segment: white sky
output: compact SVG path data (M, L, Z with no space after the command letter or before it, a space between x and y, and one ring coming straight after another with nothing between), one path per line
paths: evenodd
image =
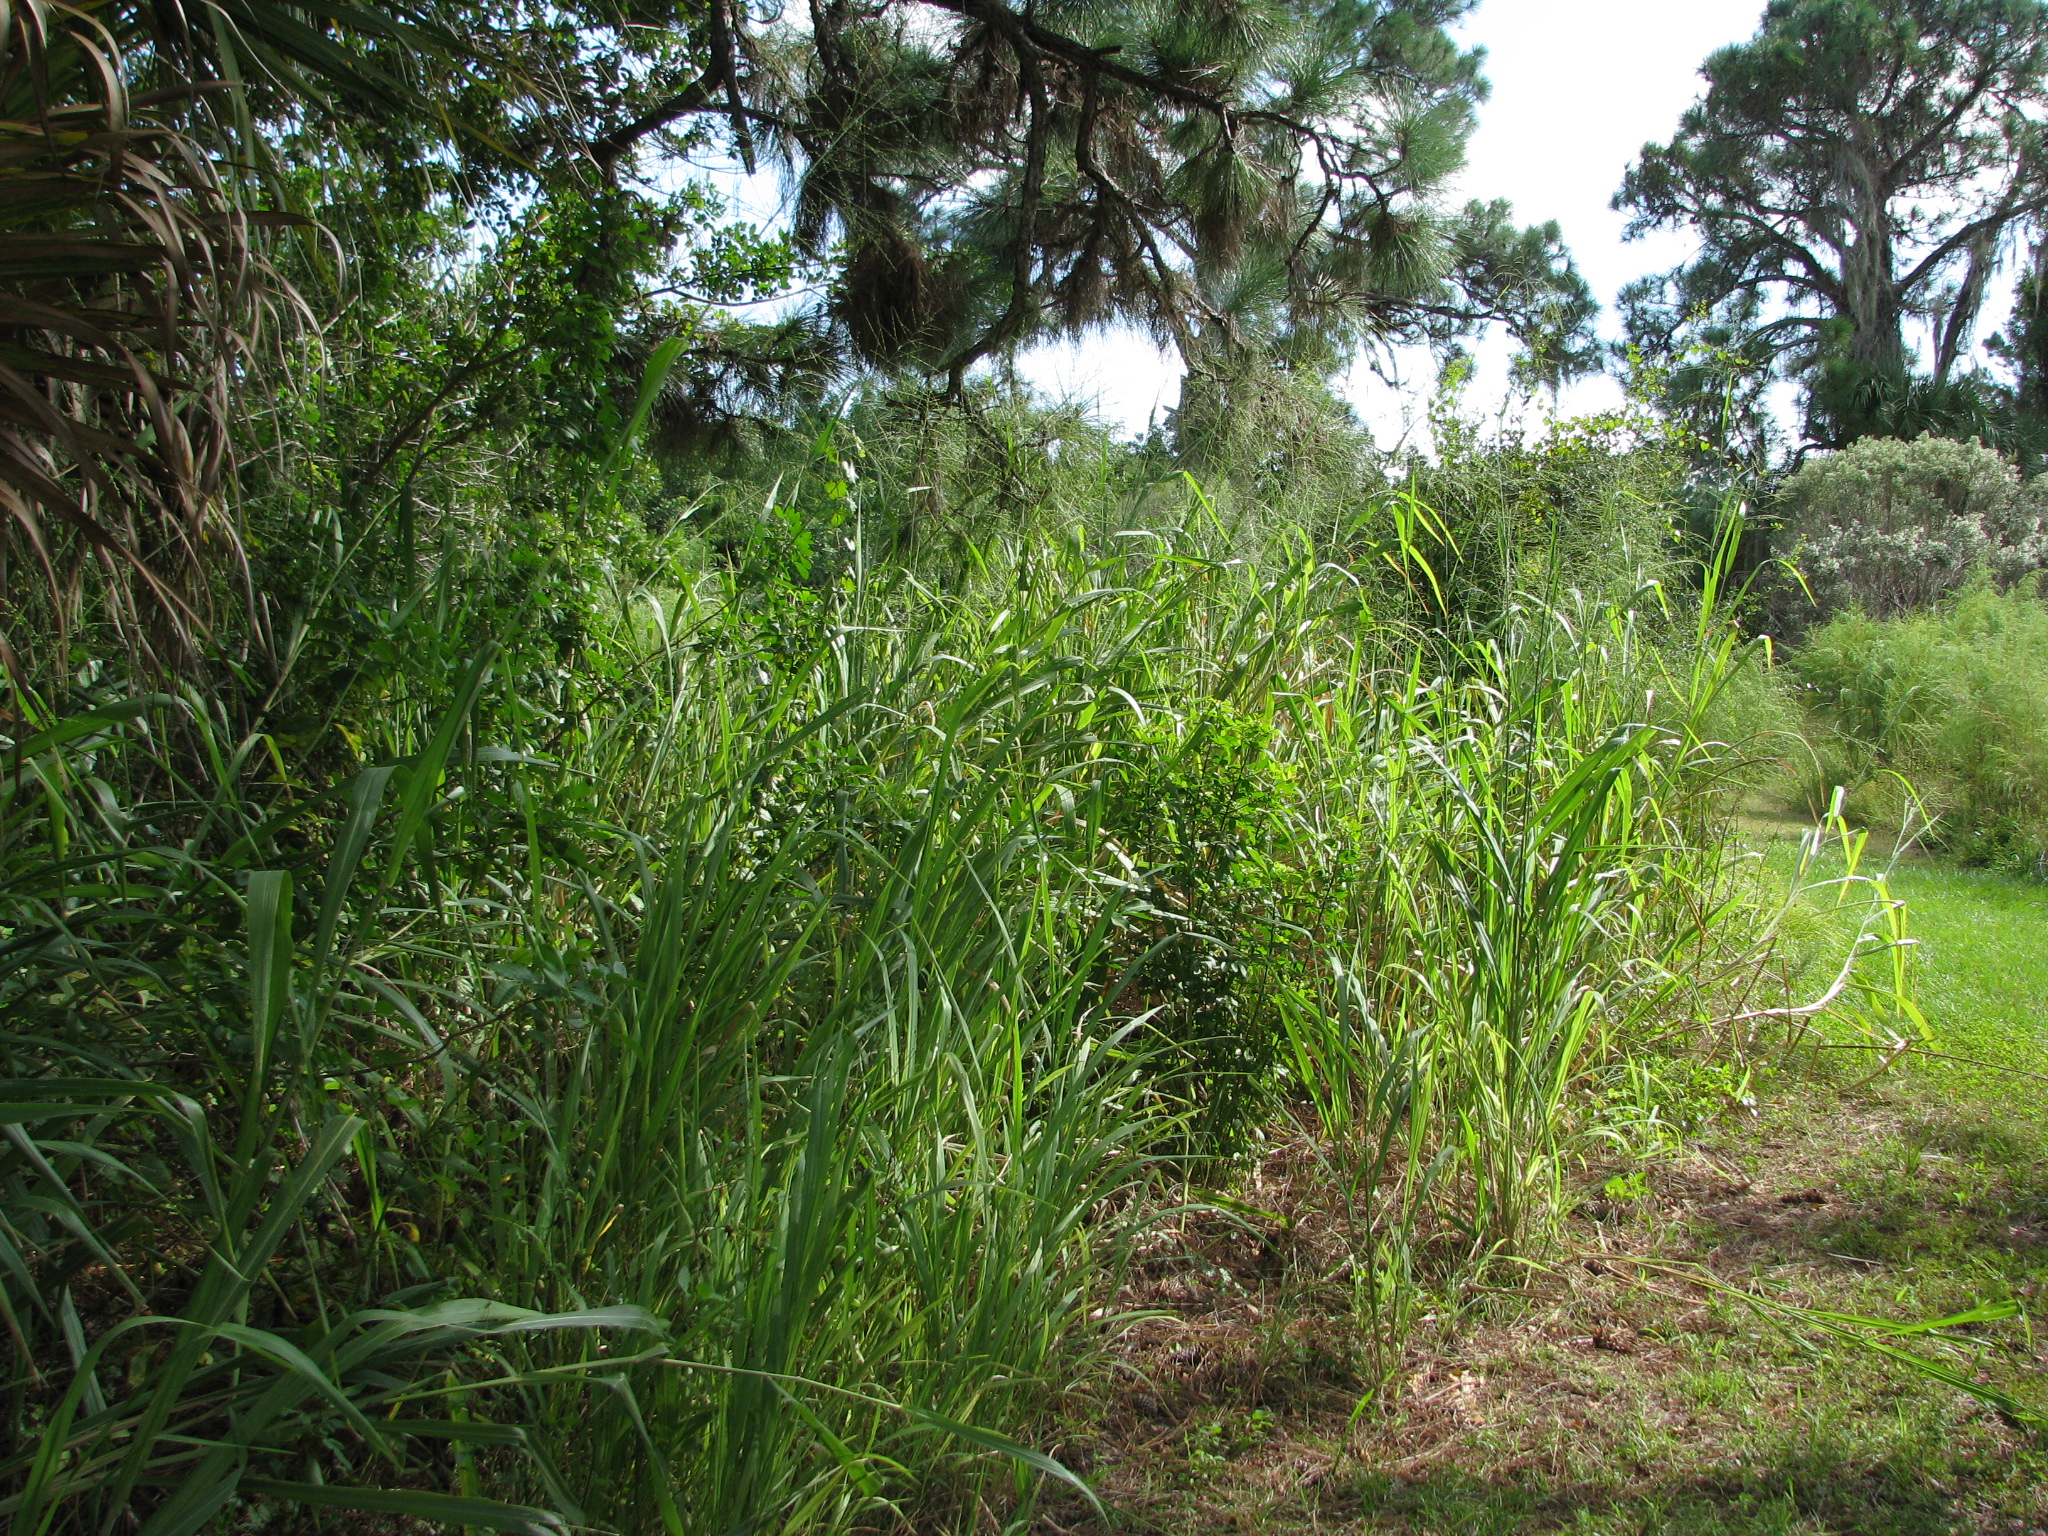
M1613 304L1618 288L1635 277L1672 266L1688 252L1684 236L1664 235L1624 244L1624 217L1607 206L1628 165L1646 141L1669 139L1680 115L1702 91L1698 68L1712 50L1754 34L1764 0L1485 0L1458 30L1464 42L1486 47L1493 95L1482 107L1459 196L1509 199L1524 225L1554 219L1605 310L1599 323L1604 336L1620 335ZM1024 375L1050 394L1092 399L1105 416L1136 431L1178 398L1178 364L1137 335L1111 333L1037 350L1025 359ZM1360 367L1347 391L1382 443L1391 444L1420 416L1434 376L1426 357L1418 357L1397 391ZM1481 350L1480 372L1468 395L1469 404L1492 411L1505 397L1506 345ZM1560 405L1567 414L1602 409L1621 399L1616 381L1600 377L1568 388Z

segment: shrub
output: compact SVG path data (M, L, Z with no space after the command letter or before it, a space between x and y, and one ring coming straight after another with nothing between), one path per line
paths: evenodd
M1876 618L1889 618L1925 609L1962 588L1977 567L1985 566L2003 587L2048 564L2048 489L2022 483L2013 464L1979 442L1961 442L1925 435L1911 442L1870 437L1841 452L1811 460L1785 483L1780 497L1792 554L1824 619L1858 606Z
M1838 616L1813 634L1787 663L1814 721L1814 791L1823 798L1834 783L1851 788L1853 809L1866 820L1893 820L1903 811L1901 775L1936 819L1932 838L1962 858L2048 877L2048 611L2030 588L2000 593L1980 583L1939 610L1891 620L1854 612Z
M1161 1051L1162 1086L1197 1103L1201 1141L1224 1153L1239 1150L1270 1108L1285 1034L1270 1001L1274 987L1301 979L1293 940L1316 897L1296 870L1270 851L1286 843L1285 803L1295 790L1288 767L1271 757L1271 728L1225 703L1211 702L1182 729L1158 723L1140 735L1141 758L1109 795L1105 825L1131 863L1130 878L1142 894L1122 912L1110 954L1131 1009L1145 1012Z
M1531 598L1552 605L1578 597L1631 603L1644 583L1672 573L1673 505L1680 490L1683 462L1657 423L1634 411L1547 423L1536 433L1517 428L1489 433L1486 424L1461 416L1455 394L1446 394L1432 408L1431 425L1439 450L1436 462L1408 461L1404 487L1428 510L1435 526L1422 529L1424 552L1439 585L1415 619L1448 631L1491 632L1509 624L1515 606Z

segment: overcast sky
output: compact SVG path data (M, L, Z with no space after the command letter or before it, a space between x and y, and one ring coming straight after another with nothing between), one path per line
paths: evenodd
M1460 196L1511 199L1520 223L1558 220L1570 249L1604 306L1602 333L1619 335L1612 300L1623 283L1681 260L1688 247L1677 235L1623 243L1624 218L1607 206L1628 164L1645 141L1668 139L1681 113L1700 93L1699 66L1713 49L1753 35L1764 0L1484 0L1459 31L1466 43L1486 47L1493 95L1481 109ZM1105 415L1137 431L1178 397L1177 364L1134 335L1108 335L1035 353L1025 373L1048 392L1093 398ZM1347 390L1383 444L1401 437L1407 416L1419 414L1433 377L1423 358L1397 391L1360 368ZM1506 348L1484 351L1470 402L1491 409L1504 391ZM1561 405L1569 413L1601 408L1620 399L1613 380L1592 380L1569 389Z

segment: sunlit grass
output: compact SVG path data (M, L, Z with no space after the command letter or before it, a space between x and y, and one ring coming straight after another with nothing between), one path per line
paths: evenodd
M2048 1074L2048 884L1995 870L1969 868L1913 848L1893 855L1876 839L1868 859L1884 868L1890 893L1905 903L1905 928L1913 944L1912 985L1933 1038L1927 1052L1915 1054L1911 1071L1928 1086L1971 1096L1990 1096L2018 1112L2048 1112L2048 1082L2014 1074ZM1797 860L1797 833L1784 823L1750 818L1744 825L1745 841L1764 855L1764 885L1781 887L1792 879ZM1808 914L1814 924L1836 923L1845 932L1849 922L1809 901ZM1827 854L1815 869L1822 881L1839 872L1839 859Z
M2048 885L1993 871L1964 869L1929 858L1903 861L1892 880L1894 891L1909 903L1912 930L1919 942L1918 975L1922 1006L1943 1051L2003 1066L2048 1074ZM1924 1066L1930 1081L1987 1090L1992 1080L1982 1071L1932 1061ZM2025 1085L2007 1079L2014 1108L2031 1103L2048 1113L2048 1080Z

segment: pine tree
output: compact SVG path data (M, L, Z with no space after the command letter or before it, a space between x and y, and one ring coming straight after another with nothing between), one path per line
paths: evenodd
M1614 201L1635 215L1629 232L1689 228L1701 238L1699 258L1623 293L1633 342L1652 354L1679 360L1706 335L1758 366L1758 377L1797 378L1806 390L1808 436L1832 447L1873 432L1990 427L1990 392L1963 366L1995 276L2018 234L2048 210L2048 151L2039 114L2048 67L2048 8L2034 0L1772 0L1754 39L1716 52L1703 69L1709 87L1668 144L1646 146Z
M1365 346L1454 338L1498 321L1522 338L1530 369L1552 378L1592 365L1587 326L1594 305L1552 229L1518 230L1502 204L1444 207L1483 89L1480 54L1460 49L1445 30L1470 0L1155 0L1155 4L1010 4L994 0L814 0L802 21L758 30L731 14L745 141L778 158L794 184L796 236L813 254L843 253L831 311L850 349L870 365L924 374L956 391L975 364L1046 335L1131 320L1178 347L1194 384L1181 416L1200 413L1202 392L1273 368L1320 377ZM706 78L695 108L710 112L727 97Z

